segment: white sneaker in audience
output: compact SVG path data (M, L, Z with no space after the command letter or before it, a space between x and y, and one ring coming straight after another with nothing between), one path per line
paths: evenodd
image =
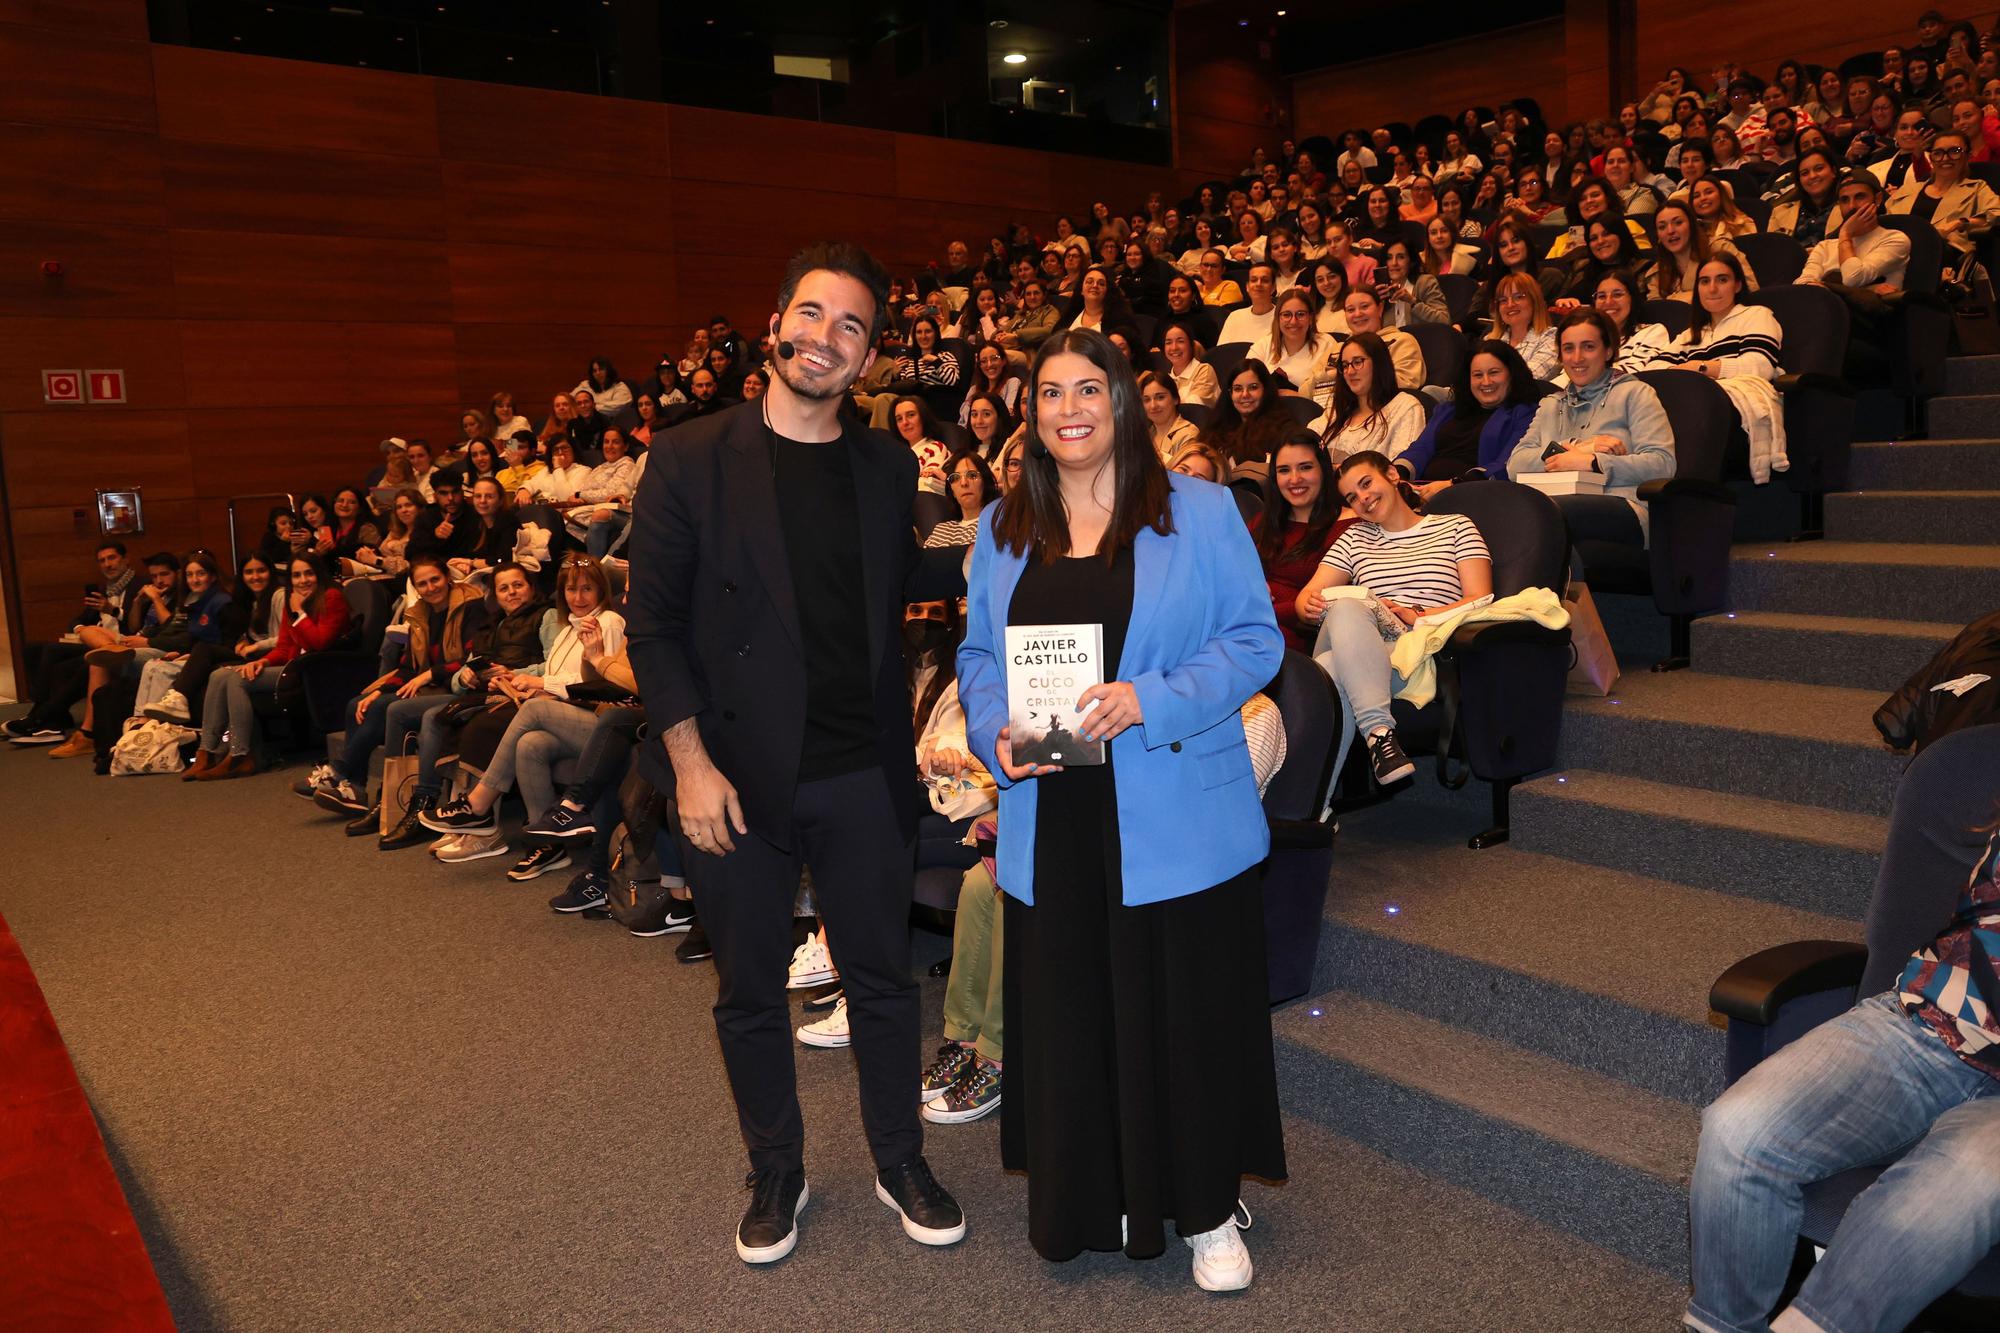
M837 976L827 947L821 934L815 933L796 949L790 964L787 985L788 989L805 989L831 980Z
M1183 1238L1193 1251L1192 1272L1197 1285L1207 1291L1219 1292L1240 1290L1250 1285L1253 1275L1252 1261L1237 1232L1251 1225L1250 1213L1239 1200L1235 1212L1220 1226L1209 1232Z
M156 702L143 710L144 716L154 720L185 724L191 722L191 713L188 701L178 690L169 690Z
M461 834L443 839L432 847L431 853L440 863L453 864L506 855L510 852L503 833Z
M843 998L828 1017L817 1022L803 1025L797 1029L797 1037L803 1045L824 1048L836 1048L847 1047L850 1043L850 1038L846 1000Z

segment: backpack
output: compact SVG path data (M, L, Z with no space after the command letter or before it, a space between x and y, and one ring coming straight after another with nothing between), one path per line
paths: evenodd
M1874 724L1891 748L1920 750L1944 735L1966 727L2000 721L2000 611L1971 623L1885 702L1874 715ZM1983 675L1989 679L1954 690L1942 688L1946 683Z
M110 773L115 775L172 774L183 770L181 746L198 738L192 729L156 720L135 717L128 719L126 730L112 746Z

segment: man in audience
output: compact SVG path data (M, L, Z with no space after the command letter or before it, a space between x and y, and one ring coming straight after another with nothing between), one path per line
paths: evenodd
M1760 149L1762 159L1772 165L1782 167L1793 163L1798 156L1796 114L1791 108L1781 107L1768 112L1766 118L1767 131Z
M19 746L59 745L68 735L69 710L76 696L77 682L88 679L82 660L89 649L77 642L31 642L25 645L24 698L36 704L28 714L0 725L0 732ZM88 584L80 609L71 622L71 631L88 626L101 628L121 635L136 632L136 615L141 600L135 595L138 575L129 562L125 544L109 538L97 546L95 556L100 582ZM69 699L57 713L55 700Z
M968 289L972 286L973 277L968 246L961 240L953 240L947 245L944 271L938 276L942 287Z
M1736 76L1729 81L1724 98L1729 109L1719 122L1740 135L1744 124L1764 110L1757 100L1762 88L1758 81L1744 76Z
M1867 168L1884 187L1884 193L1890 193L1901 187L1912 171L1919 182L1928 180L1931 170L1927 149L1933 130L1924 111L1908 107L1899 113L1894 132L1896 151L1892 156L1872 164Z
M571 392L575 411L568 428L570 438L581 461L594 464L598 458L604 431L613 425L611 420L598 411L594 396L587 390L578 389Z
M1427 367L1420 345L1405 329L1384 326L1382 299L1371 285L1350 289L1343 306L1350 334L1375 333L1381 338L1390 354L1395 368L1398 389L1421 390L1427 378Z
M729 405L719 397L719 384L712 370L705 366L693 372L687 379L688 402L681 408L675 423L707 415Z
M438 472L433 483L434 503L425 509L416 521L407 548L407 556L412 558L420 554L429 554L448 559L465 555L477 540L479 535L477 520L466 510L459 476L455 473Z
M1335 167L1336 172L1341 171L1349 161L1355 162L1365 171L1374 169L1378 162L1377 154L1370 148L1362 144L1360 133L1356 130L1348 130L1342 137L1343 150L1336 160ZM1387 135L1387 130L1378 130L1378 134Z
M875 1190L920 1244L952 1244L965 1235L964 1215L922 1158L919 991L908 967L917 787L910 781L912 701L900 653L881 651L897 641L906 603L962 594L961 554L948 550L919 554L909 514L918 479L914 453L842 417L841 404L873 356L889 283L879 265L856 246L815 244L788 263L770 332L789 343L758 413L736 412L682 428L649 468L635 503L629 653L654 734L665 738L683 831L697 855L688 869L720 977L716 1023L751 1163L751 1201L736 1234L740 1259L768 1264L792 1252L807 1191L785 984L792 914L802 860L808 863L850 1016L863 1119L878 1172Z
M1842 220L1837 234L1812 246L1797 282L1871 291L1881 296L1902 289L1911 243L1903 233L1881 226L1880 213L1883 191L1872 173L1851 171L1844 179L1837 194Z
M1219 345L1241 342L1252 343L1270 336L1276 295L1276 268L1267 261L1259 261L1249 266L1244 285L1250 304L1232 311L1225 321L1219 336Z
M1917 41L1902 49L1905 60L1912 55L1921 56L1931 61L1934 69L1943 61L1948 49L1945 33L1946 20L1943 14L1935 9L1928 9L1917 20Z
M718 313L712 316L708 324L709 348L723 347L728 353L732 363L739 371L748 368L750 353L745 341L734 328L726 315Z

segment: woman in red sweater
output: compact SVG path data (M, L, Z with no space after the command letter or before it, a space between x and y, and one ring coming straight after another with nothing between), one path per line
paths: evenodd
M266 656L216 670L209 678L204 708L204 727L196 763L183 773L183 780L216 780L248 776L257 770L252 746L256 732L254 696L275 693L285 667L297 657L329 648L347 635L351 612L324 559L311 552L292 557L285 613L277 643ZM228 733L228 754L223 753L224 731Z
M1310 432L1297 432L1278 446L1271 471L1264 484L1264 509L1250 524L1266 577L1276 618L1289 649L1310 654L1318 626L1300 624L1295 613L1295 598L1315 573L1325 552L1355 518L1344 517L1337 489L1330 483L1334 472L1323 444Z

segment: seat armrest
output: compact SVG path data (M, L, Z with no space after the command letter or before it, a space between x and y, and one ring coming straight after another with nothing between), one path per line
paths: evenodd
M1868 950L1862 945L1843 941L1809 940L1774 946L1740 960L1719 977L1710 989L1709 1006L1731 1020L1771 1026L1785 1005L1803 996L1844 988L1858 988L1866 963Z
M1272 851L1325 848L1331 846L1337 834L1338 823L1330 818L1318 821L1308 820L1290 820L1267 817Z
M1670 500L1684 498L1707 500L1734 505L1738 502L1735 492L1722 483L1693 478L1676 477L1645 482L1638 488L1637 499L1650 503L1663 499Z
M1571 638L1569 628L1550 628L1533 621L1488 621L1459 626L1450 637L1447 647L1454 653L1476 652L1503 644L1529 643L1534 644L1567 644Z
M1782 395L1803 391L1825 392L1851 399L1856 397L1856 390L1844 380L1837 377L1817 372L1782 374L1773 382Z

